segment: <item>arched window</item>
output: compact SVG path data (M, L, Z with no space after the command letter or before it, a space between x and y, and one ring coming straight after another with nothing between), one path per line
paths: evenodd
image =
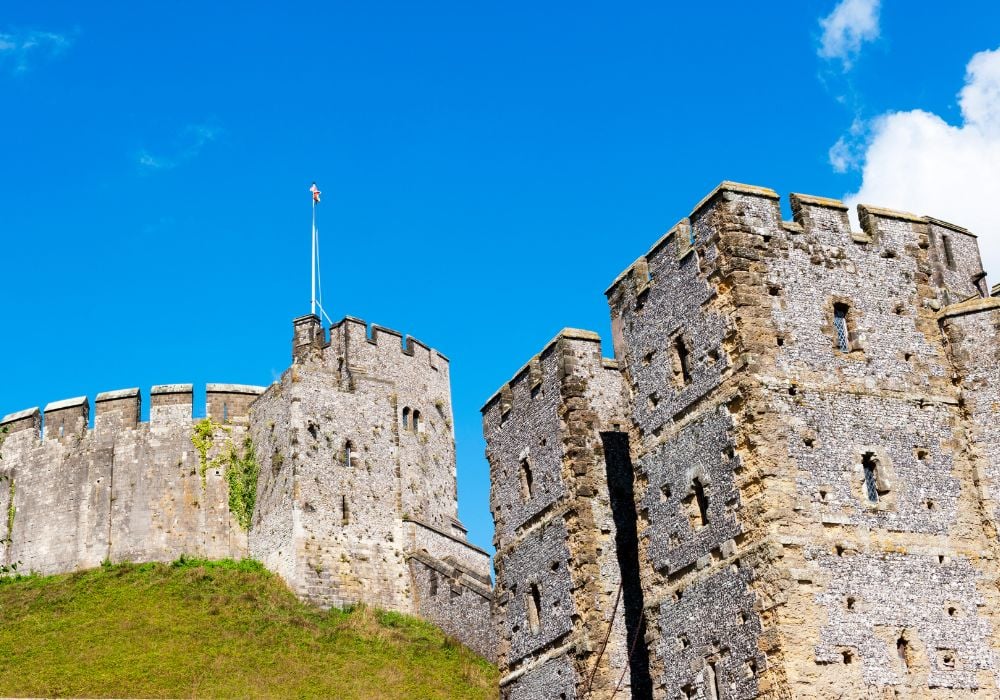
M404 407L402 414L402 426L404 430L409 430L410 416L410 407Z
M412 426L411 430L415 433L419 431L420 425L420 411L415 409L412 413Z

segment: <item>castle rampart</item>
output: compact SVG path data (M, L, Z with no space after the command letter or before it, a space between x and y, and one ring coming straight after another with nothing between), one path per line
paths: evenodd
M86 396L49 403L42 414L36 408L3 417L0 423L7 431L0 453L0 471L7 481L3 506L7 516L4 540L4 564L42 573L54 573L96 566L106 560L171 560L183 554L208 557L240 557L246 554L246 536L229 513L228 488L221 466L208 467L229 444L237 444L246 428L228 424L217 432L216 444L201 458L193 444L192 385L156 385L150 392L150 422L140 422L141 395L138 388L102 393L96 398L93 428L88 427L91 406ZM244 387L245 394L260 395L263 387ZM234 406L233 419L247 411Z
M617 279L607 291L631 445L645 631L653 696L670 698L863 697L892 689L919 697L959 697L997 689L998 609L995 530L996 406L997 325L974 235L950 223L873 207L859 206L860 231L852 231L845 206L837 200L792 194L793 221L783 221L776 192L724 182ZM492 424L496 398L483 410L495 501L508 501L517 483L500 448L507 439ZM574 647L563 677L568 697L584 697L592 677L603 678L590 649ZM548 683L552 676L538 657L517 669L500 651L501 674L523 670L519 683ZM539 407L521 440L527 443L547 434L544 426L561 415L559 406ZM516 544L507 552L498 545L498 611L502 611L501 557L535 560L531 544ZM553 537L550 547L565 549L570 566L585 553L568 533ZM495 618L501 637L526 624L524 612ZM615 688L596 681L593 697L611 697ZM564 450L565 470L584 457ZM510 525L496 512L498 536ZM564 635L583 633L576 620Z
M300 597L324 606L364 603L424 616L485 656L493 656L494 641L489 619L490 596L489 554L468 542L458 518L454 443L447 359L441 354L394 331L348 317L332 327L329 342L317 316L307 316L293 322L293 366L268 388L237 384L208 384L204 419L194 419L192 384L158 384L149 391L149 421L141 422L142 396L137 388L98 394L91 428L89 399L79 397L8 415L0 423L0 509L8 516L1 529L3 563L24 571L55 573L97 566L104 561L168 561L184 555L211 558L254 556L282 577ZM246 488L257 490L253 507L239 495ZM255 484L231 480L255 477Z

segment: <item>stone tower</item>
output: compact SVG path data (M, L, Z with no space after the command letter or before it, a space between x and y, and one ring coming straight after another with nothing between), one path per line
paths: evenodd
M457 518L456 468L448 360L437 351L400 333L349 317L330 327L328 340L318 317L306 316L294 320L293 366L252 405L250 427L260 466L257 503L249 536L249 554L283 577L299 595L325 607L364 603L416 614L430 620L486 656L492 656L491 630L488 625L490 599L489 554L466 541L466 530Z
M294 320L293 365L270 388L209 383L204 419L193 419L193 387L189 384L159 385L151 389L149 420L143 423L139 388L98 394L92 427L88 398L79 397L4 416L0 427L0 564L47 574L98 566L104 561L169 561L183 555L212 558L252 556L280 575L300 597L326 607L363 603L422 616L486 657L493 657L489 555L469 542L457 515L455 455L448 360L439 353L394 331L348 317L331 328L329 341L317 316ZM231 487L233 455L249 458L248 438L258 465L255 508L233 498L241 489Z
M996 697L1000 641L996 525L1000 472L996 414L1000 391L1000 300L989 297L975 237L962 228L931 218L860 206L861 231L852 231L842 202L792 194L793 221L783 221L777 194L767 189L723 182L608 288L616 360L603 360L593 335L566 330L483 407L497 534L495 619L504 698L643 696L665 698Z

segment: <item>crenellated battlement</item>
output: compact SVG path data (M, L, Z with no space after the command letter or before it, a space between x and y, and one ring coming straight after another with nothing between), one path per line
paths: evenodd
M943 304L977 294L986 295L985 279L975 235L963 227L929 216L919 216L907 212L861 204L857 208L860 231L851 226L848 206L838 199L797 193L789 194L792 221L783 220L780 208L781 197L772 189L725 181L703 198L688 215L669 230L642 256L615 278L605 293L610 299L627 279L637 295L645 291L651 281L651 262L664 247L673 243L678 259L715 241L733 240L735 232L744 231L760 238L755 243L768 247L801 236L823 246L864 246L883 258L926 257L933 267L932 283L941 290Z
M99 393L95 398L93 429L89 428L91 408L89 397L83 396L51 402L41 410L36 407L5 415L0 421L0 427L6 427L9 435L32 431L36 439L51 440L72 437L83 438L90 431L98 433L131 429L148 424L141 421L142 398L140 388L130 388ZM236 384L210 384L206 386L205 416L219 423L247 424L251 404L266 391L267 387ZM166 384L150 387L150 426L193 422L193 384Z
M594 362L594 369L618 372L618 365L616 359L603 357L601 349L601 339L598 333L581 329L565 328L544 345L542 349L517 371L510 380L501 386L483 405L480 410L484 415L496 404L500 406L501 413L505 413L513 407L514 388L527 380L529 391L538 387L543 380L542 358L550 355L560 341L579 341L596 344L595 352L590 357ZM559 366L560 379L566 372L567 368L564 363Z
M449 364L448 358L422 341L396 330L347 315L325 330L318 316L308 315L294 319L295 337L293 343L293 355L303 361L309 351L322 352L332 348L341 352L352 351L355 356L364 357L368 355L366 349L377 349L381 360L385 361L391 358L393 353L412 358L417 362L438 369Z

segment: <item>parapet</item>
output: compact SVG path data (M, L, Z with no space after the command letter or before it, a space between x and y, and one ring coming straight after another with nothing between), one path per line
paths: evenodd
M376 356L384 360L391 360L396 353L411 358L416 362L426 365L438 371L449 364L448 358L438 351L417 339L390 328L368 323L362 319L346 316L342 320L330 326L330 345L335 345L352 359L352 364L359 360L363 364L365 359ZM369 350L376 350L374 355Z
M45 439L50 439L74 436L82 436L86 431L89 420L89 403L87 397L83 396L50 403L44 407L45 425Z
M81 396L49 403L41 412L37 407L6 415L0 421L0 427L6 427L9 434L33 429L36 438L57 439L86 434L90 413L90 405L87 397ZM126 429L134 429L140 424L142 399L140 389L129 388L99 393L94 402L94 429L97 433ZM206 415L214 421L242 424L247 424L251 404L266 391L266 387L250 385L213 383L206 386ZM164 423L174 424L192 421L193 384L166 384L152 387L150 394L151 401L150 418L153 425Z
M604 358L601 354L601 337L595 332L581 329L569 328L564 328L558 334L545 344L540 352L534 356L514 374L512 378L498 389L484 404L481 408L481 413L486 414L493 404L500 402L502 415L510 410L512 404L513 386L529 375L532 390L542 382L541 359L550 353L561 340L580 341L593 343L597 346L595 356L601 359L597 369L617 371L618 365L616 361L610 358ZM567 368L561 366L561 372L565 372Z
M206 389L206 414L208 418L220 423L246 422L249 417L250 406L256 398L266 392L266 387L247 385L209 383Z
M138 388L127 389L105 392L98 394L95 400L95 428L99 430L115 427L126 428L133 428L139 423L141 415L141 394Z
M32 429L37 436L41 426L41 413L38 407L32 408L5 415L0 421L0 428L6 428L9 434L26 430Z
M690 214L667 232L641 257L615 278L605 293L610 299L621 282L633 280L636 294L641 294L651 281L650 260L676 236L678 257L683 257L712 238L712 232L702 231L699 223L722 203L741 199L744 203L757 202L743 205L744 223L752 220L751 233L758 235L765 246L775 236L813 234L825 245L864 245L883 246L884 232L898 230L899 224L911 225L912 246L927 250L932 262L942 271L935 280L936 285L960 297L986 293L976 237L963 227L931 217L862 204L857 208L862 231L851 231L847 205L837 199L794 193L788 197L794 220L782 221L778 194L772 189L725 181L714 189L696 205ZM880 250L884 257L903 255L906 250ZM728 226L721 224L713 235L725 235Z

